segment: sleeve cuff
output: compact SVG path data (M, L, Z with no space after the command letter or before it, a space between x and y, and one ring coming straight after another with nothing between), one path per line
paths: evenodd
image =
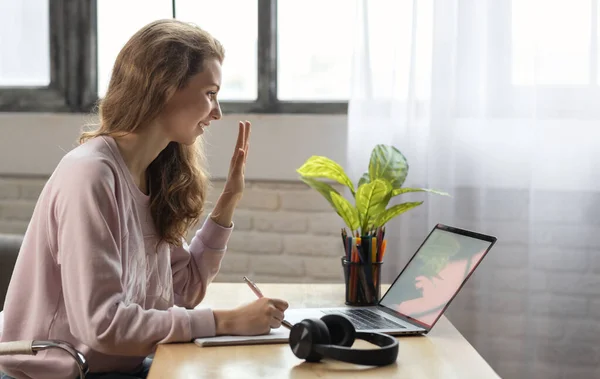
M216 250L225 250L226 246L234 227L233 221L230 227L224 227L213 221L210 213L206 218L203 225L196 233L196 237L202 242L205 247Z
M207 337L212 337L216 335L216 329L214 317L212 309L207 308L198 309L188 310L190 318L192 340L196 338Z

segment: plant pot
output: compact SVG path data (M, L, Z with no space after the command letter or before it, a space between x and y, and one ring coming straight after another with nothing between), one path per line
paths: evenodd
M380 299L381 293L381 266L383 262L354 262L348 261L346 257L342 255L341 260L344 272L345 286L345 304L353 306L364 306L377 304Z

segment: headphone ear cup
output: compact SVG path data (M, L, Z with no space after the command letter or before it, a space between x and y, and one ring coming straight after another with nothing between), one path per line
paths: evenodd
M356 331L350 320L346 317L339 314L329 314L322 317L321 320L326 326L328 330L331 342L331 344L340 346L351 347L355 341L356 335Z
M314 346L318 344L324 345L328 345L331 343L328 329L324 322L318 319L305 319L299 323L295 324L290 331L289 344L294 354L299 358L311 362L318 362L324 357L315 351Z

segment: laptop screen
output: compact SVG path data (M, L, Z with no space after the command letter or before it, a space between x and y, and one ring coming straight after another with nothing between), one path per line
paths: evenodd
M431 328L466 281L495 241L495 237L487 236L442 225L437 225L431 232L381 300L380 304L418 322L426 327Z

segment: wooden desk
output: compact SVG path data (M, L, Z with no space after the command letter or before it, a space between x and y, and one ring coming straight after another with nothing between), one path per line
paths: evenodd
M148 379L188 379L205 378L209 379L240 378L343 378L363 377L368 378L403 378L418 379L425 378L462 379L473 378L482 379L499 377L485 361L444 316L440 320L427 336L401 337L398 360L395 365L374 368L324 360L320 363L307 363L295 357L288 344L242 346L198 347L192 343L162 345L157 349ZM344 296L342 285L325 284L260 284L264 296L286 299L292 308L342 305ZM253 300L254 295L244 283L212 283L200 307L229 308ZM373 346L365 342L357 341L355 347Z

